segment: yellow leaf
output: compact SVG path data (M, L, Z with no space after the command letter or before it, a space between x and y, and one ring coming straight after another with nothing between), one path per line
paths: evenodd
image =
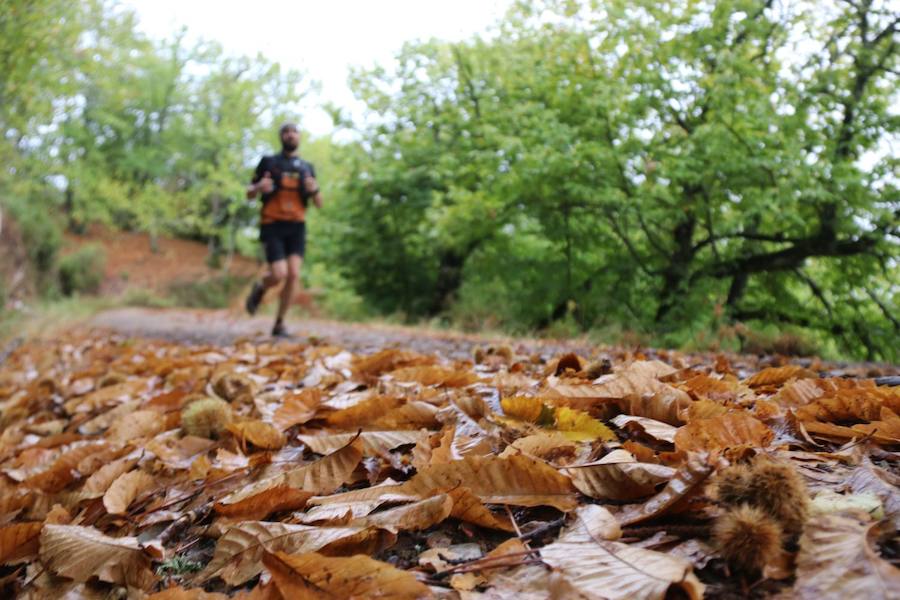
M538 397L516 397L502 398L501 405L506 416L511 417L532 423L537 423L544 408L544 404Z
M561 432L568 438L574 441L583 441L599 439L606 441L617 440L615 433L599 421L584 412L565 407L561 407L556 410L556 429Z

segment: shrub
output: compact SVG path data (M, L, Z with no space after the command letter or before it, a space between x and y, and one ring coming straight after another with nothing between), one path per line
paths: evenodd
M30 263L40 277L45 277L53 271L59 250L62 243L62 231L60 226L48 215L46 210L32 202L10 202L10 211L19 227Z
M173 283L168 289L174 304L179 306L191 308L227 308L236 295L242 292L251 279L250 277L224 274L219 276L199 281L181 281Z
M104 250L100 246L89 244L64 257L59 261L58 274L61 291L68 296L85 293L97 293L104 277L106 259Z

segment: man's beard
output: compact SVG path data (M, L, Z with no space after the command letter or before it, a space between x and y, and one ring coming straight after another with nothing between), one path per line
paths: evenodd
M283 152L288 153L294 152L298 148L298 144L292 141L282 140L282 148Z

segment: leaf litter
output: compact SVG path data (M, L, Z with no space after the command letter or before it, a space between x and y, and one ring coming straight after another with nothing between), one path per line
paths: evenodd
M122 594L137 598L488 598L843 597L900 598L900 489L900 390L817 363L800 365L749 357L610 350L588 354L526 355L509 348L474 351L474 361L399 347L358 354L319 342L200 346L73 330L52 341L25 342L8 357L0 370L0 594L28 598Z

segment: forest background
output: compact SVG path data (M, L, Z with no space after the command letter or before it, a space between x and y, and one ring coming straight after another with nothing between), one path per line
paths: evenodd
M302 154L316 164L328 206L310 216L307 285L323 289L322 305L334 316L351 320L382 316L476 329L592 336L607 342L628 341L696 349L712 343L744 349L755 340L791 337L795 351L900 362L900 190L898 184L900 117L900 16L895 2L868 0L799 1L727 0L717 1L521 1L487 34L456 43L433 40L405 44L393 63L350 73L351 88L368 109L360 116L333 106L334 135L304 140ZM104 260L94 247L60 258L62 231L85 232L92 224L206 242L210 264L228 266L233 253L257 256L256 207L244 200L243 189L259 156L272 151L278 122L296 117L300 101L317 86L305 75L264 58L233 55L214 42L190 42L183 31L161 40L140 34L135 15L106 1L5 0L0 17L0 210L21 234L38 292L49 298L91 289L91 274ZM0 282L0 304L10 309L8 282Z

